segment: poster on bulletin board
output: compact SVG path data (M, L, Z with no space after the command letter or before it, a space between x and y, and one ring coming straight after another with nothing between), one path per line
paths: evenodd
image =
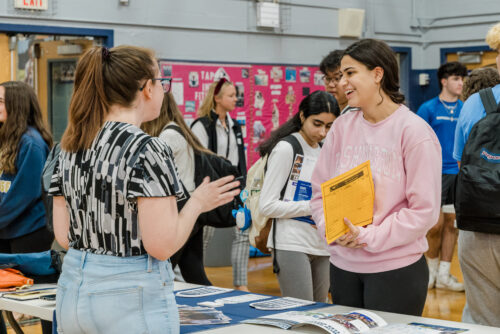
M297 112L300 102L304 97L317 90L324 90L322 75L318 67L304 66L295 66L236 64L181 62L162 60L160 66L163 77L172 77L172 93L189 126L197 117L197 111L202 102L211 83L224 77L234 84L238 98L235 109L230 113L231 117L239 122L242 128L247 156L247 163L248 169L259 157L257 150L260 143L269 137L270 132L278 127L289 119Z

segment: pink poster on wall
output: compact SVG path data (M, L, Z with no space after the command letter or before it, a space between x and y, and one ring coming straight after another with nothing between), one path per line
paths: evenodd
M314 91L324 89L321 73L317 67L303 66L296 66L228 64L160 61L160 67L163 77L172 77L172 92L176 101L188 124L192 123L197 117L196 113L210 84L224 76L235 85L238 98L237 107L229 114L241 124L247 153L247 164L248 168L260 157L256 150L259 144L268 137L271 131L288 120L297 112L301 100Z
M322 75L318 67L302 66L252 65L252 73L254 77L254 93L253 100L254 114L252 118L253 122L252 126L253 132L251 146L256 148L262 141L269 137L270 132L275 129L288 120L297 112L300 103L304 97L317 90L324 90ZM258 154L249 154L249 160L250 164L254 162L259 158Z
M230 113L231 117L239 122L242 128L245 145L248 149L249 138L247 132L250 113L249 107L250 105L250 65L213 64L184 62L176 62L160 61L160 67L163 77L172 77L172 85L171 90L179 108L183 114L187 124L190 125L197 117L197 111L201 104L211 83L225 77L235 85L237 98L236 108Z

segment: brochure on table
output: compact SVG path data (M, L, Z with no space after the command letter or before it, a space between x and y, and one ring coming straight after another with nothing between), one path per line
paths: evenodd
M317 303L291 298L285 298L249 293L237 290L221 289L214 287L202 287L200 290L194 289L181 290L176 292L176 301L178 305L182 305L181 333L188 333L212 329L220 327L238 324L245 320L252 319L281 312L293 310L306 311L331 306L331 304ZM283 307L294 307L289 309L283 309ZM196 298L192 296L202 294Z
M373 334L377 333L411 334L415 333L434 334L450 334L461 333L467 331L466 329L430 325L418 323L402 324L394 324L388 325L386 321L376 314L372 312L364 310L356 310L348 313L338 314L331 314L322 312L308 311L291 311L243 321L243 323L252 324L268 325L277 327L287 330L307 325L318 327L332 334L343 334L366 333Z

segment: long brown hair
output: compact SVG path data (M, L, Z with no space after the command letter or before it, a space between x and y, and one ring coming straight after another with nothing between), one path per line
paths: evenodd
M103 124L109 108L113 105L119 105L125 107L130 107L140 89L146 80L155 78L155 63L154 54L152 50L131 46L119 46L111 49L103 47L94 47L85 52L79 61L76 69L74 89L69 108L68 124L61 141L62 149L71 152L88 149Z
M210 85L206 95L199 108L197 113L199 117L207 117L211 120L211 110L215 110L216 105L215 100L215 96L220 97L222 94L223 88L234 84L229 81L223 82L217 95L214 94L215 89L219 82L220 81L215 81Z
M151 136L158 137L167 124L174 122L179 126L189 146L191 146L195 152L204 152L210 154L214 154L210 150L206 149L200 142L196 136L194 135L185 122L181 113L178 108L174 98L171 92L164 94L163 101L159 117L149 122L142 123L141 128L142 130Z
M50 149L53 143L51 134L43 119L38 100L35 93L31 87L23 82L15 81L8 81L0 84L5 90L5 96L4 101L7 114L7 119L5 123L0 123L0 168L3 172L13 174L16 172L15 163L19 149L19 145L22 135L28 130L28 126L35 128L40 134Z

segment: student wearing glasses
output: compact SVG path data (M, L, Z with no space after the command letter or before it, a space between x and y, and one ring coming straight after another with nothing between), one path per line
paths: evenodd
M359 110L358 108L349 106L343 87L339 84L342 77L342 73L340 71L340 67L341 61L344 51L342 50L334 50L329 53L326 57L324 57L319 66L320 71L323 73L323 79L326 91L335 97L338 103L339 107L341 111L340 116L352 110Z
M203 146L207 148L213 152L226 158L235 166L237 166L241 176L246 176L246 160L245 151L241 129L237 121L232 118L227 114L235 108L237 99L235 86L225 78L221 79L211 84L205 97L198 111L199 118L193 123L191 127L193 132L197 137ZM242 232L235 226L232 247L231 261L233 269L233 285L238 289L248 291L247 284L247 271L249 251L249 243L248 230ZM215 228L207 226L204 229L204 249L215 233Z
M186 241L199 214L231 201L239 192L232 176L210 182L207 178L193 193L179 213L176 201L187 198L175 167L171 151L160 139L150 137L139 128L141 123L158 117L168 81L163 79L152 51L130 46L120 46L111 49L95 47L87 51L80 59L76 69L74 89L69 109L69 121L61 142L61 153L55 168L50 189L54 205L54 228L57 241L68 250L58 284L56 314L59 333L179 333L179 317L173 292L173 273L169 259Z

